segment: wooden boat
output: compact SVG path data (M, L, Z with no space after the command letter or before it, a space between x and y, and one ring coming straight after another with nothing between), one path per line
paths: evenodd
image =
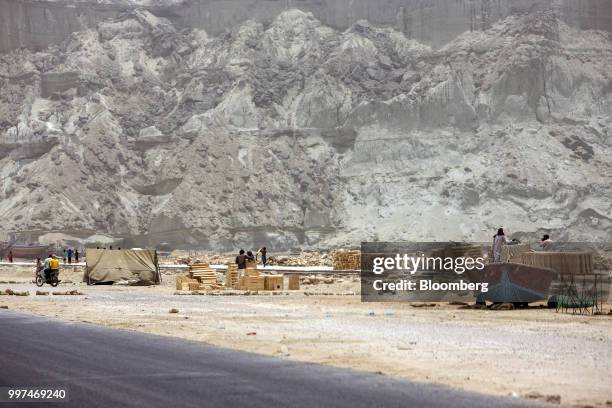
M495 303L526 303L544 300L547 300L552 282L555 272L549 269L514 263L493 263L485 265L485 269L466 271L465 275L474 283L488 283L488 291L484 293L480 292L477 298L478 301L487 301Z

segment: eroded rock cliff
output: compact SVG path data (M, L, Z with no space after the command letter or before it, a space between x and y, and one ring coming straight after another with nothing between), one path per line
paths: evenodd
M612 38L606 30L584 30L566 23L551 7L512 14L477 31L466 31L443 45L419 41L398 30L359 20L342 31L323 23L310 12L293 9L282 12L268 24L249 19L216 36L201 29L185 28L144 8L130 10L72 35L67 41L40 51L18 49L0 56L0 219L5 230L28 231L35 237L58 231L81 239L93 234L126 239L140 245L164 242L221 249L267 243L275 248L356 244L363 240L488 239L493 229L502 224L519 236L551 231L557 237L594 240L611 237L612 201Z
M131 0L0 0L0 53L19 47L37 49L58 43L67 38L74 32L94 28L99 22L142 7L158 16L167 18L178 27L198 28L206 30L209 34L218 35L235 26L252 19L267 25L271 23L279 13L294 8L311 13L324 24L339 30L344 30L360 20L367 20L378 26L392 27L421 42L434 47L443 45L465 31L487 30L492 24L513 14L551 10L560 19L572 27L612 31L612 3L608 0L394 0L375 1L369 0Z

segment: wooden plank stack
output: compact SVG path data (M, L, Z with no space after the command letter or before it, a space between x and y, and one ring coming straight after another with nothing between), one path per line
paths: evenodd
M264 286L265 290L283 290L284 288L284 281L283 283L284 278L283 275L269 275L264 277Z
M196 280L199 284L199 289L205 290L210 289L220 289L221 287L218 282L216 272L205 263L191 264L189 273L191 278Z
M357 270L361 269L361 252L358 250L349 250L345 251L338 251L334 252L333 257L333 270Z
M225 287L228 288L232 288L236 289L238 288L239 280L237 264L235 263L228 263L227 266L227 271L225 277Z

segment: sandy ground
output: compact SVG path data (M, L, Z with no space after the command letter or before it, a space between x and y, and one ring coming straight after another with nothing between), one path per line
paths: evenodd
M80 283L80 272L63 272L64 283L55 289L47 285L41 290L50 291L76 289L86 294L82 296L35 295L37 288L29 281L33 276L28 268L0 267L0 289L29 290L30 297L0 296L0 306L68 320L101 324L111 327L179 337L226 347L303 361L347 367L420 381L441 383L470 391L554 401L559 397L562 405L612 407L612 316L573 316L542 308L508 311L463 310L455 306L439 304L434 307L419 308L397 303L361 303L359 296L346 295L359 289L355 279L345 277L341 283L309 285L303 291L277 295L228 296L175 296L173 275L165 275L163 284L155 287L89 286ZM315 293L340 293L345 295L312 295ZM177 308L179 313L168 313L171 308Z

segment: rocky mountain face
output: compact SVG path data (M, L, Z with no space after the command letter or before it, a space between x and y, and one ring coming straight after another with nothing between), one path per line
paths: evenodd
M366 240L488 240L499 225L507 226L513 236L525 237L547 232L557 239L604 240L612 236L612 33L574 23L558 13L564 1L555 6L513 10L477 29L461 29L449 42L428 41L400 30L360 20L343 29L323 23L313 13L291 8L269 20L253 18L216 32L179 23L184 17L157 12L154 6L129 7L94 24L93 19L62 42L40 50L19 48L0 55L0 217L4 231L19 231L30 239L124 239L125 245L169 244L222 250L266 244L273 248L351 246Z
M339 30L345 30L360 20L367 20L374 25L392 27L421 42L437 47L447 43L463 32L488 29L495 22L513 14L551 10L563 21L571 26L586 29L612 30L612 3L607 0L375 0L139 0L0 0L0 52L22 47L37 49L61 42L74 32L95 28L99 22L139 8L147 10L158 16L166 18L177 27L205 29L211 35L218 35L230 28L252 19L268 25L283 11L294 8L311 13L324 24Z

